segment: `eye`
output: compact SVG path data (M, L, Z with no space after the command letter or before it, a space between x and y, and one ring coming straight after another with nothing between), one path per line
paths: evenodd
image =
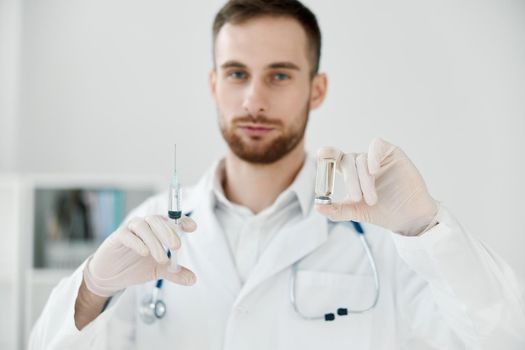
M233 71L228 74L228 76L236 80L246 79L247 75L245 72L241 71Z
M290 76L288 74L282 73L275 73L273 76L274 80L278 81L282 81L290 79Z

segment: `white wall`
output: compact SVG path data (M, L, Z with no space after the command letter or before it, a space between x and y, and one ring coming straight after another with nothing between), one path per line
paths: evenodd
M188 181L204 170L213 156L218 154L222 144L216 129L214 108L207 93L207 73L210 66L210 21L217 6L203 6L197 2L151 1L51 1L26 1L24 15L23 62L21 108L20 169L24 171L164 173L169 176L174 142L179 143L179 150L186 150L179 158L181 165L193 165L186 173ZM206 141L204 146L197 139Z
M16 169L17 123L17 109L18 77L21 11L21 0L0 0L0 222L1 226L0 233L0 292L0 309L3 315L0 319L0 349L15 349L20 340L17 331L20 325L19 303L20 299L16 292L19 282L18 245L18 224L16 215L12 215L17 205L18 190L16 181L10 176L5 176L4 173L13 173Z
M453 210L467 228L479 236L525 275L525 259L522 252L525 241L521 216L524 209L525 142L522 136L525 127L525 2L518 0L500 1L452 0L425 2L415 0L360 2L308 0L307 4L318 14L324 36L322 67L330 76L329 96L324 106L312 115L307 137L309 150L329 143L349 151L364 151L373 136L381 136L401 146L412 158L423 174L433 195ZM152 1L96 0L90 1L26 1L23 11L18 168L21 172L115 173L170 174L172 143L177 142L182 176L186 183L193 182L224 149L216 124L215 110L207 90L207 72L210 66L210 28L213 15L222 1Z
M16 167L17 107L19 54L20 34L21 10L21 0L0 0L0 172L13 172Z

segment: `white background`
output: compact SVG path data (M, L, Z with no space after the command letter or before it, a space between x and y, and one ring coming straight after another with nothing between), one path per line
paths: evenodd
M422 173L433 196L450 208L467 229L479 237L510 263L521 275L525 277L525 233L523 219L525 208L525 140L525 2L516 0L362 1L305 1L317 15L323 34L322 70L329 75L329 93L324 105L312 114L306 137L308 149L312 151L323 145L333 145L352 152L366 151L370 139L379 135L404 149ZM168 178L172 164L172 144L178 144L178 163L184 184L192 184L225 149L217 127L215 108L207 89L207 73L211 66L211 22L222 1L52 0L0 0L0 173L96 174L134 174Z

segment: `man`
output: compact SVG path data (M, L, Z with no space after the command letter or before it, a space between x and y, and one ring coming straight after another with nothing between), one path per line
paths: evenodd
M431 197L418 171L401 150L380 139L372 140L367 154L345 153L332 148L321 148L318 156L335 158L345 180L347 195L345 202L313 206L315 162L305 155L303 138L310 110L317 108L326 96L327 76L318 72L321 38L314 14L295 0L231 0L218 12L214 24L214 67L209 75L210 90L217 104L220 130L229 147L225 157L193 188L184 195L187 215L178 227L166 218L166 195L154 197L137 209L71 277L58 284L32 334L31 349L102 348L247 349L348 349L516 349L525 347L525 322L522 290L510 268L460 227L451 214ZM352 314L353 310L365 309L373 305L376 291L372 271L359 237L341 220L362 222L375 259L381 287L377 305L367 312ZM146 324L139 311L145 297L147 302L158 278L168 280L159 291L168 311L163 318L150 317L154 324ZM165 253L167 248L182 267L176 268ZM351 315L335 314L335 309L346 309Z

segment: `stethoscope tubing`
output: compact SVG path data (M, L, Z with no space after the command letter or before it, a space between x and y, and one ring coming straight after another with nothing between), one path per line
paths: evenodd
M377 305L380 294L380 283L376 263L370 248L369 242L365 236L365 233L362 227L358 222L350 221L360 240L368 260L374 276L375 294L374 299L370 306L360 309L339 308L336 313L340 316L343 316L349 314L360 314L371 310ZM299 260L293 264L290 278L289 299L295 313L305 320L318 320L333 321L336 316L332 313L328 313L323 315L313 316L309 316L302 313L297 304L296 295L297 290L296 285L296 280L299 263L303 260ZM154 312L154 316L158 319L161 319L165 313L165 303L160 299L159 295L163 285L163 279L156 280L156 282L151 294L150 303L152 304L162 303L164 306L164 311L160 315ZM141 315L143 319L149 316ZM168 251L168 257L172 253ZM187 216L192 215L189 212Z
M374 299L370 306L360 309L338 308L337 313L340 317L349 314L360 314L371 310L377 305L380 293L380 283L376 264L367 239L366 239L364 230L358 222L350 221L352 224L360 240L368 260L374 276L375 294ZM305 320L317 320L334 321L335 315L330 313L316 316L309 316L302 313L298 306L296 298L296 281L298 266L301 260L293 264L290 279L289 298L295 313Z

